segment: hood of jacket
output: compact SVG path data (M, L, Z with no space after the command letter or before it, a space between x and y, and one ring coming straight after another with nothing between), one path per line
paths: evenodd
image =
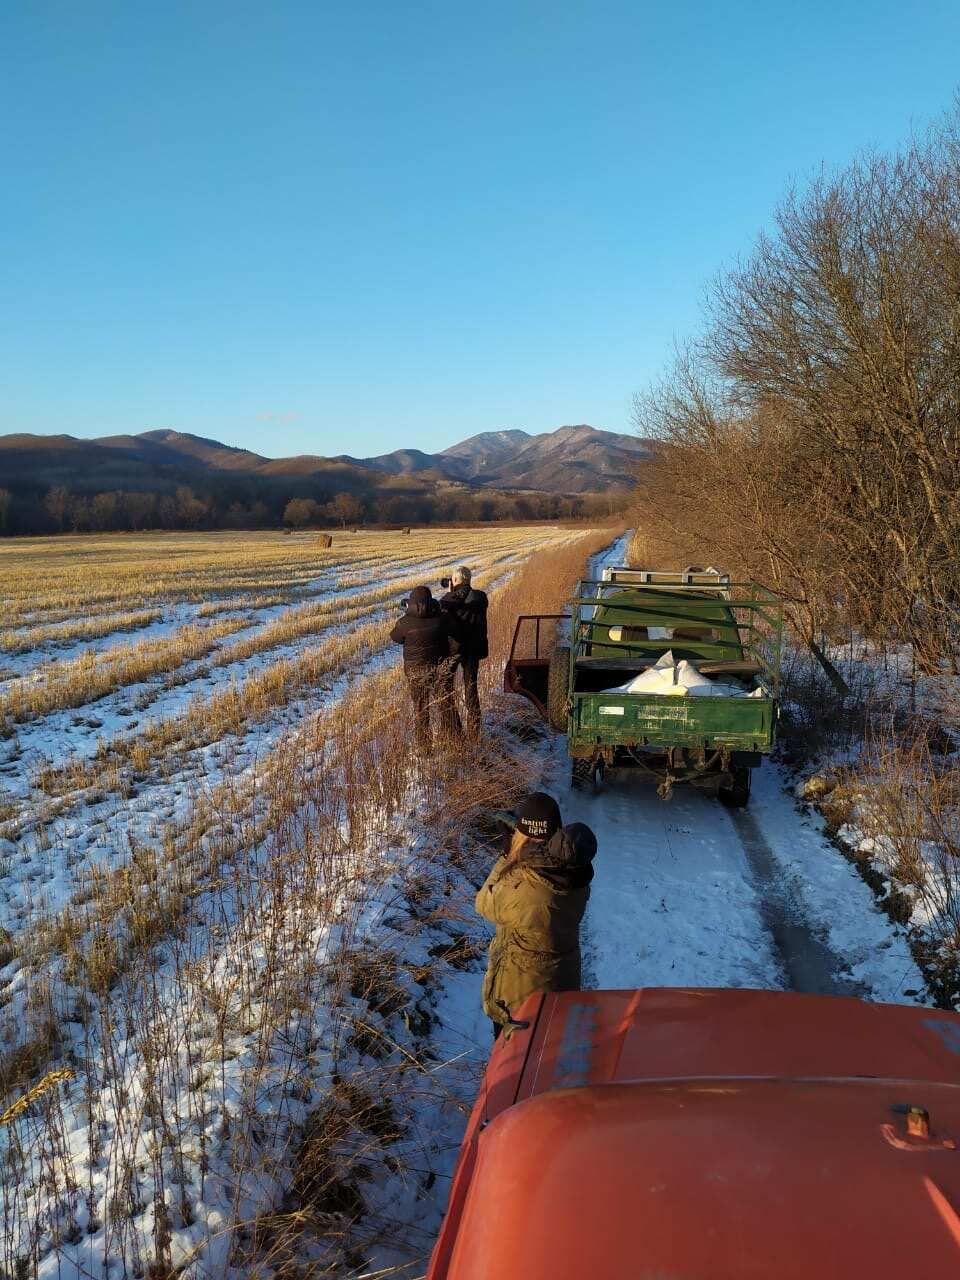
M475 606L486 605L487 601L486 595L482 592L468 584L463 584L450 590L442 597L442 603L448 606Z
M408 598L407 612L413 616L422 617L428 617L437 611L437 606L428 587L424 586L418 586L413 589Z
M557 831L540 849L528 843L523 849L520 860L558 890L571 890L586 887L592 881L594 874L592 863L597 851L597 840L591 829L582 823L573 823Z

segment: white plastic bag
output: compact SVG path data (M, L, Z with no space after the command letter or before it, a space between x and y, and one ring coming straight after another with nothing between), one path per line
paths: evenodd
M609 692L643 693L685 697L690 696L735 697L755 696L740 686L714 681L700 672L693 663L685 659L676 662L671 651L666 651L653 666L642 672L626 683Z

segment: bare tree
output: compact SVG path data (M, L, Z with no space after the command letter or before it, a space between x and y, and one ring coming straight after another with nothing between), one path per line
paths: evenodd
M328 504L326 509L331 518L341 522L342 527L359 522L363 516L363 505L359 498L352 494L341 492Z
M197 528L208 514L207 504L196 496L193 490L187 486L180 486L175 491L176 521L181 527L190 528Z
M296 528L301 528L318 523L322 517L322 512L318 503L314 499L300 498L293 498L287 502L284 510L283 519L284 523Z
M705 338L681 357L669 381L638 405L638 426L663 442L654 461L644 468L646 505L677 541L705 540L734 561L785 591L810 641L840 614L878 639L910 638L923 660L941 657L960 589L960 170L956 123L896 156L866 158L788 198L778 213L775 234L761 238L751 259L716 283Z
M48 491L44 500L44 508L58 530L62 532L66 525L70 507L70 495L67 489L61 486L55 486Z
M99 492L92 498L90 511L91 524L94 529L106 531L117 527L118 495L114 492Z

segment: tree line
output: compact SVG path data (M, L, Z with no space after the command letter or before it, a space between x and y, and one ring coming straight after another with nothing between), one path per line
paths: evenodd
M121 489L91 493L75 492L63 485L54 485L39 493L25 495L0 487L0 535L163 530L207 530L216 529L340 527L370 523L412 525L453 522L477 523L506 520L579 519L606 517L623 509L629 498L625 493L572 495L541 493L429 492L410 494L357 494L342 492L325 501L273 492L246 501L227 494L199 493L185 484L168 493Z
M807 641L855 630L885 646L907 641L930 670L946 655L956 664L960 566L960 108L928 133L893 154L866 154L836 174L820 176L783 200L771 233L761 237L749 258L717 279L710 292L703 335L681 351L663 382L637 400L635 418L640 431L661 441L656 458L640 472L635 504L637 524L656 548L686 562L709 556L780 591L789 601L793 620Z

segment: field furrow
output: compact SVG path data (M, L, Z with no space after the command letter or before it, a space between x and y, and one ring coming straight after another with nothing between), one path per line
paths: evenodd
M33 1090L48 1101L0 1133L5 1234L0 1264L11 1275L26 1256L38 1276L52 1276L80 1239L98 1276L107 1259L154 1256L160 1188L182 1188L162 1211L173 1254L187 1267L195 1249L213 1259L224 1222L234 1249L247 1248L233 1224L268 1205L263 1179L289 1177L290 1141L299 1140L310 1090L331 1076L331 1053L355 1059L366 1034L365 1005L355 997L371 909L393 920L420 874L404 851L407 813L425 778L410 758L407 703L388 633L402 595L464 562L491 596L494 640L499 645L518 567L540 551L581 560L592 543L581 530L492 528L411 535L355 535L357 554L317 567L312 543L274 538L261 557L268 579L284 578L282 590L253 580L259 549L245 553L231 536L220 550L224 572L212 572L211 539L201 540L203 564L188 564L135 642L123 630L129 611L95 612L99 589L93 569L72 584L96 616L97 636L79 629L66 643L94 640L99 649L53 660L62 636L39 632L29 670L0 684L8 716L0 747L0 1107ZM119 566L112 595L135 599L134 574ZM73 1073L63 1092L45 1092L58 1069ZM441 913L428 945L446 946ZM0 589L12 598L17 588L0 567ZM456 793L457 777L443 774L448 796ZM466 746L455 767L471 770ZM324 1064L313 1060L322 1039Z

